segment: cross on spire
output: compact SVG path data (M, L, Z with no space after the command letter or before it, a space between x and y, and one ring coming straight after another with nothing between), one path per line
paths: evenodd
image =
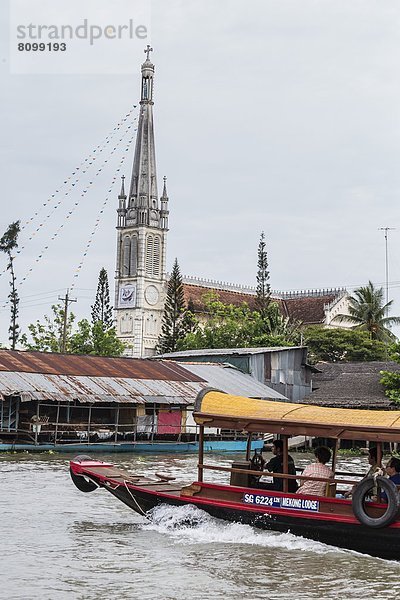
M149 53L153 51L153 48L148 45L147 44L147 48L143 52L147 54L146 60L150 60L149 57Z

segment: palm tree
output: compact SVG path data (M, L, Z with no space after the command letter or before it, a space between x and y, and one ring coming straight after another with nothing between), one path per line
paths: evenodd
M337 314L333 320L339 323L345 322L352 323L352 329L368 331L372 340L377 340L388 343L396 340L396 336L389 330L390 326L400 324L400 317L391 317L387 316L393 300L384 305L384 293L383 288L375 288L370 280L367 286L358 288L354 291L354 295L349 297L349 314Z

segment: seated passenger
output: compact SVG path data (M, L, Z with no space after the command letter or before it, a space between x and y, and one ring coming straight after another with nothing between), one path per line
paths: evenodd
M378 464L377 455L377 447L370 447L368 451L368 460L370 467L363 479L372 476L376 474L383 475L382 466L379 462ZM345 492L343 497L347 498L351 496L357 484L355 484L352 489ZM372 493L372 497L377 496L377 489L378 488L374 487Z
M388 475L388 479L393 482L396 486L400 486L400 460L395 457L391 457L387 464L385 468L386 475ZM386 493L382 491L381 495L381 499L386 502L388 501Z
M273 440L273 445L272 452L274 456L264 467L264 469L272 473L283 473L283 440ZM283 491L283 485L284 479L279 477L274 476L272 485L265 486L265 488L277 491ZM296 475L296 471L294 461L292 457L288 454L288 474L292 475ZM295 479L288 479L288 491L292 493L296 492L298 486Z
M303 472L304 476L327 478L334 478L334 473L326 464L331 458L331 451L326 446L321 446L316 448L314 453L316 457L317 462L311 464L306 467ZM297 492L301 494L306 494L322 496L326 495L326 482L322 481L303 480Z

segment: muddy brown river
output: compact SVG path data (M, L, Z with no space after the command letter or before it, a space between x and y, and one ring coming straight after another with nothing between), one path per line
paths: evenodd
M400 564L330 547L292 535L261 531L239 524L231 524L212 518L198 508L159 506L149 521L131 511L102 489L85 495L76 489L69 478L68 467L69 455L45 454L0 455L1 494L0 499L1 579L0 598L37 600L180 599L263 599L334 599L400 598ZM167 472L186 482L194 480L196 455L113 455L97 456L141 473L150 475L154 470ZM364 472L368 468L365 458L341 458L338 468ZM208 455L207 461L226 465L239 456ZM303 454L294 456L300 467L312 458ZM216 473L207 475L209 480L224 481L227 475Z

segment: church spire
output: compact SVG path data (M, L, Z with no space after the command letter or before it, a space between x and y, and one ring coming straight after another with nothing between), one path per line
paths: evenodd
M146 59L141 67L141 91L140 110L133 168L128 201L128 209L134 209L128 213L128 218L132 224L155 227L159 227L159 209L157 185L153 117L153 92L154 66L149 57L152 48L148 45L145 51Z
M165 175L163 178L164 185L163 186L163 191L162 195L160 199L161 204L160 217L160 224L162 229L168 230L168 217L169 213L168 206L168 202L169 198L168 197L166 185L167 178Z

